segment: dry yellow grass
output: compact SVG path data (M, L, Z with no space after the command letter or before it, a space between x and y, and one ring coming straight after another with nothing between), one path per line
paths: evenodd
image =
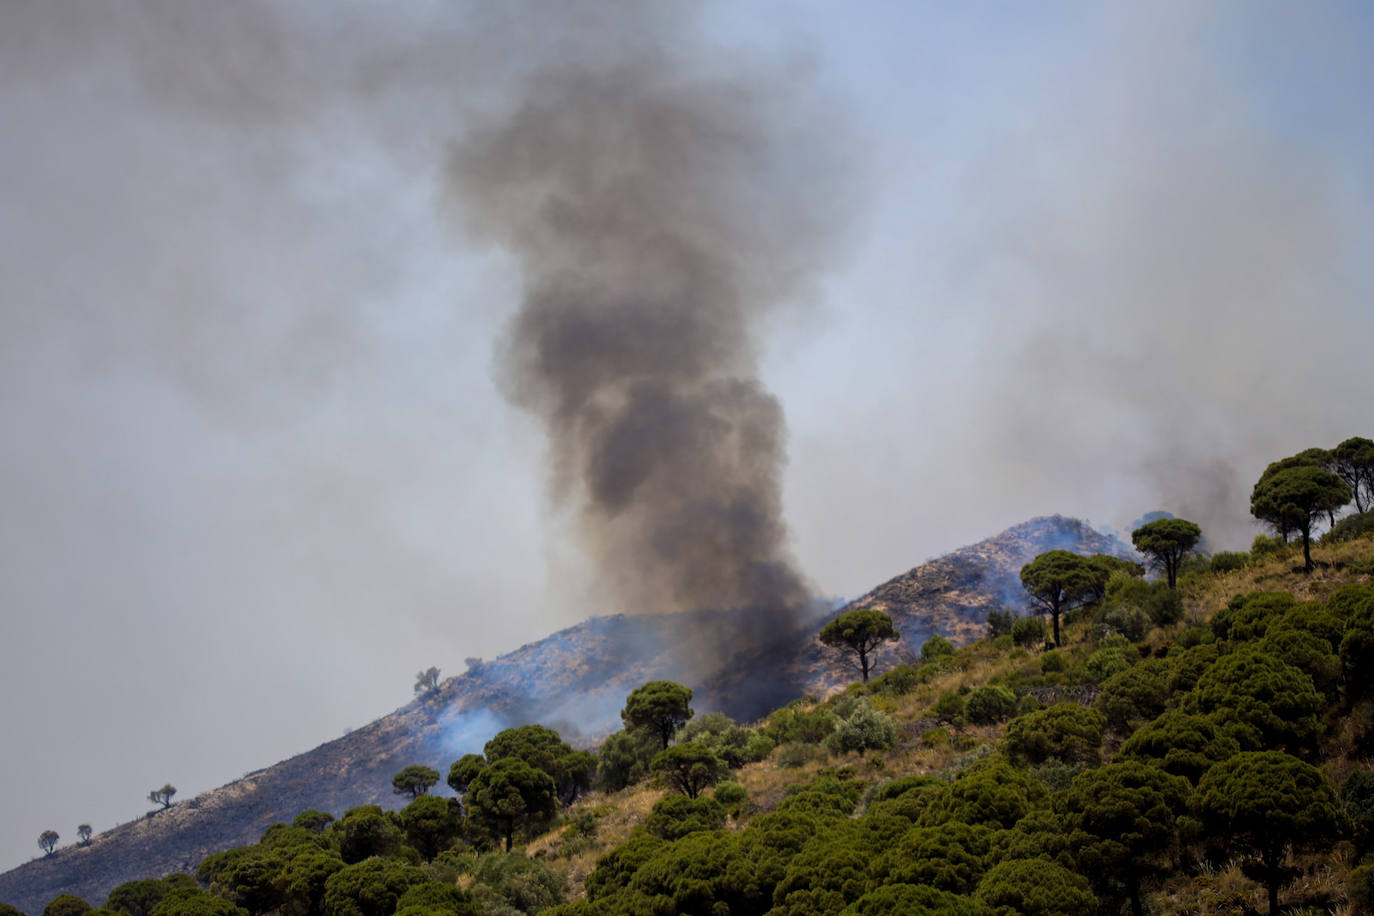
M537 837L526 846L526 855L539 858L569 879L569 899L579 899L585 895L583 884L600 857L626 840L635 826L642 822L665 791L649 784L641 784L613 793L596 793L579 800L565 814L564 825ZM581 815L591 813L596 819L595 837L585 842L567 843L569 826Z
M1370 573L1349 573L1349 567L1370 561L1371 539L1363 538L1330 545L1313 545L1312 554L1317 567L1311 574L1294 574L1302 565L1301 548L1292 546L1236 571L1220 574L1207 573L1185 576L1179 583L1187 618L1204 622L1235 595L1255 591L1281 590L1290 592L1299 600L1324 600L1339 586L1353 582L1367 584L1374 580Z

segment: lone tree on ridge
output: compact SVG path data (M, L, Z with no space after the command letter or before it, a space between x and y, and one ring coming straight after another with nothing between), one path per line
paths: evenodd
M861 672L863 682L867 683L872 668L871 653L885 641L894 641L900 638L889 615L876 609L865 608L845 612L824 626L819 635L820 642L832 648L851 651L855 656Z
M414 688L415 694L427 694L437 689L440 670L439 668L432 666L417 673Z
M92 827L88 824L83 823L77 827L78 836L82 846L89 845L92 834Z
M176 794L177 789L169 783L159 789L155 789L149 792L148 800L162 805L164 809L169 808L171 804L171 798Z
M38 839L38 845L44 850L46 855L51 855L59 839L59 835L55 830L47 829L42 832Z
M1184 557L1196 547L1201 537L1201 529L1197 524L1180 518L1158 519L1146 524L1132 532L1132 542L1136 549L1149 558L1151 565L1165 572L1169 589L1175 588L1180 565Z

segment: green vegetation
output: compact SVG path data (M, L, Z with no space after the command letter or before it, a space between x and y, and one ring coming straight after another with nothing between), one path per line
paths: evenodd
M1279 751L1256 751L1237 754L1212 766L1197 784L1195 804L1209 835L1228 840L1257 866L1249 872L1259 877L1267 888L1269 914L1278 914L1278 890L1298 875L1285 864L1292 849L1320 848L1341 837L1347 820L1333 791L1320 770Z
M631 693L621 714L626 730L642 730L657 736L664 750L668 747L674 735L694 714L690 706L693 691L680 684L668 681L656 681L645 684Z
M478 824L504 840L506 852L510 852L516 832L527 834L551 820L557 808L556 787L549 775L520 759L512 757L497 760L479 772L469 785L464 798L464 805Z
M721 780L728 770L726 764L709 748L701 744L690 742L668 747L654 757L650 768L652 772L661 776L670 786L690 799L696 799L701 791Z
M1137 550L1149 558L1153 566L1165 572L1169 589L1175 588L1180 566L1183 560L1197 545L1201 537L1201 528L1194 523L1180 518L1158 519L1146 524L1132 532L1132 541Z
M1034 606L1052 616L1053 642L1056 647L1061 646L1061 615L1092 600L1106 581L1101 568L1093 565L1088 558L1065 550L1053 550L1040 555L1022 568L1020 576L1022 583Z
M61 894L48 903L43 912L43 916L80 916L91 911L92 907L88 902L77 896L70 894Z
M1334 512L1352 501L1354 493L1340 476L1326 469L1332 462L1330 453L1317 449L1309 449L1297 455L1270 464L1254 486L1251 498L1251 515L1271 526L1285 543L1290 533L1297 532L1302 538L1305 571L1313 572L1313 563L1310 549L1314 524L1327 517L1334 526Z
M99 916L343 916L724 914L853 916L910 912L973 916L1130 914L1369 913L1374 899L1374 535L1314 543L1314 576L1297 569L1297 549L1267 536L1240 562L1177 561L1175 581L1146 582L1131 565L1042 555L1025 581L1061 579L1055 650L1043 651L1045 632L1015 640L1016 617L999 622L996 634L961 646L933 637L900 666L822 698L800 698L755 723L740 723L716 712L693 717L690 688L664 680L645 684L625 699L624 730L608 736L596 752L574 749L547 725L525 725L494 734L482 751L451 762L447 782L459 798L428 795L440 772L421 766L424 787L399 812L363 805L341 815L310 810L265 831L258 843L212 854L187 876L129 882L112 892ZM44 916L84 916L90 905L64 896Z
M1353 437L1337 445L1331 452L1331 469L1350 488L1356 512L1362 514L1374 507L1374 441L1361 437Z
M853 654L864 683L868 683L872 663L871 654L884 642L897 640L900 635L894 628L891 617L882 611L871 609L856 609L839 615L820 630L819 639L824 645L840 651Z
M439 782L439 774L437 770L425 766L414 765L405 767L392 778L393 793L414 799L427 794L430 789Z

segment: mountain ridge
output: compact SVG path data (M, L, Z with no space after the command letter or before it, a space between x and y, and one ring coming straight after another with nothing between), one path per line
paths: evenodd
M102 832L84 846L69 846L0 874L0 898L33 915L59 893L73 893L95 903L124 881L193 869L209 853L256 840L268 826L312 807L337 814L364 803L395 807L389 778L406 765L420 762L445 772L456 757L476 751L501 728L537 721L558 729L572 743L588 746L619 725L619 710L628 691L650 679L672 679L693 685L697 712L722 711L741 721L755 718L797 696L825 694L853 679L815 637L821 623L838 612L818 602L786 619L757 610L681 612L673 615L595 616L447 679L434 690L348 734L162 810ZM891 614L903 638L880 652L878 662L885 666L913 654L933 632L961 644L979 636L989 611L1022 608L1018 569L1041 551L1059 548L1134 556L1129 547L1079 520L1056 515L1032 519L917 566L879 585L842 608L875 607ZM766 629L770 638L743 651L727 651Z

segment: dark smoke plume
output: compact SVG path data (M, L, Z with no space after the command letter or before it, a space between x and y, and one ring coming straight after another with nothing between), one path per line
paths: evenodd
M786 437L780 405L757 379L755 336L760 316L805 294L838 229L834 204L840 196L828 125L800 89L807 81L797 72L748 66L695 42L689 25L644 6L619 10L633 19L596 40L573 13L565 24L577 39L565 60L541 60L520 81L520 98L458 144L450 162L453 187L474 232L507 248L522 270L525 296L499 354L501 380L510 399L542 418L550 438L555 498L573 505L598 575L597 589L629 612L711 608L793 609L806 600L809 589L789 559L780 490Z

